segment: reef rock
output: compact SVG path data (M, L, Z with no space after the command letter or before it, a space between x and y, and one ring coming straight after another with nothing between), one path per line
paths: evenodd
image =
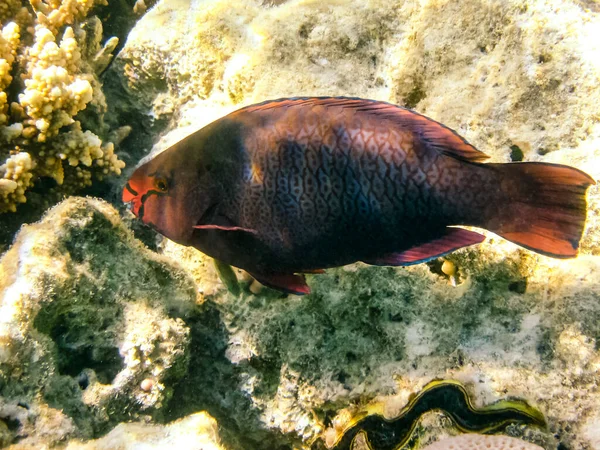
M19 439L20 445L52 445L70 436L93 437L116 423L144 415L158 416L172 393L172 383L186 373L188 359L189 331L182 319L195 301L195 290L190 280L167 261L144 248L125 227L114 209L102 201L79 198L71 198L50 210L39 223L23 227L11 249L0 259L0 418L9 425L5 444Z
M600 37L600 14L589 2L468 0L464 1L324 1L296 0L287 2L162 0L137 24L109 72L107 94L125 98L123 114L138 125L133 130L146 146L129 151L140 158L158 134L177 128L178 137L238 107L270 98L311 95L350 95L384 100L410 107L453 128L496 161L546 161L570 164L600 178ZM279 298L268 290L253 296L247 289L240 298L224 295L206 257L168 242L160 247L163 254L174 256L194 278L205 295L218 305L228 344L225 353L239 379L238 389L246 393L263 426L307 442L321 434L335 416L349 417L368 402L381 402L391 418L411 393L433 378L448 377L462 380L483 403L506 395L523 397L541 408L549 419L549 432L514 427L507 431L548 448L592 446L600 401L595 382L600 365L599 291L600 255L600 191L597 185L589 191L589 221L578 260L558 261L532 254L492 235L485 244L448 256L457 272L449 278L439 261L406 269L352 266L312 277L312 296ZM419 428L423 444L435 439L446 422L429 419ZM192 399L194 382L180 387L175 395L181 407ZM191 381L201 377L190 369Z

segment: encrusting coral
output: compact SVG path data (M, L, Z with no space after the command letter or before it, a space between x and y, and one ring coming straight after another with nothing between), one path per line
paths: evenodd
M182 319L188 315L196 297L193 283L183 272L143 247L123 225L116 210L103 201L71 197L50 210L39 223L22 227L13 246L0 260L0 445L17 441L25 448L51 447L67 437L91 438L120 422L160 414L167 406L175 382L184 376L187 370L190 347L190 331ZM14 425L2 436L1 424L9 421ZM138 285L129 281L132 275L142 282Z
M104 48L95 51L102 36L100 21L95 22L96 29L90 37L79 23L85 19L92 7L106 4L106 0L31 0L30 5L36 16L31 15L22 2L14 0L0 7L1 32L0 37L0 164L0 201L0 213L16 210L17 204L26 202L28 189L41 177L52 177L58 184L56 193L69 193L92 184L93 177L100 179L109 174L119 174L125 164L114 154L114 145L109 142L103 144L102 139L90 130L83 130L81 122L76 119L77 114L94 102L106 106L95 73L105 68L118 41L114 38L108 40Z
M518 439L507 436L495 435L490 436L486 435L469 434L459 436L438 441L422 449L423 450L452 450L456 449L473 450L504 450L508 449L517 450L541 450L542 448L537 445Z

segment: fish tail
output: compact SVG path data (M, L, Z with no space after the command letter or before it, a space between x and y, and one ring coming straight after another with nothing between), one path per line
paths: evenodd
M587 208L586 199L586 189L596 183L589 175L572 167L547 163L514 163L512 164L484 164L490 168L497 170L500 174L499 200L493 209L494 213L488 217L483 227L519 245L539 253L558 258L570 258L576 256L585 225Z

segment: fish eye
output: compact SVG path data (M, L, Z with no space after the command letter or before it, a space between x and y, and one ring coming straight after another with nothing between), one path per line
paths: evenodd
M155 179L154 184L156 188L157 189L161 192L166 192L168 189L168 184L166 179L162 177L159 177Z

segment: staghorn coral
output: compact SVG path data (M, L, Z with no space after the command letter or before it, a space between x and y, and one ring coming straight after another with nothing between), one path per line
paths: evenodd
M102 38L102 25L95 17L88 20L92 25L78 26L93 6L106 4L106 0L31 0L30 5L36 17L31 16L21 1L11 2L0 9L0 20L12 16L13 21L5 24L0 35L0 165L0 213L16 210L17 204L27 202L27 191L42 177L49 177L58 184L46 193L45 204L63 194L68 194L92 184L94 178L100 180L110 174L119 174L125 164L115 155L113 142L103 142L101 136L106 134L101 117L107 107L97 76L107 65L118 42L116 38L109 39L103 47L99 44ZM93 122L91 131L77 118L78 114L93 104L91 115L101 116L87 122Z

